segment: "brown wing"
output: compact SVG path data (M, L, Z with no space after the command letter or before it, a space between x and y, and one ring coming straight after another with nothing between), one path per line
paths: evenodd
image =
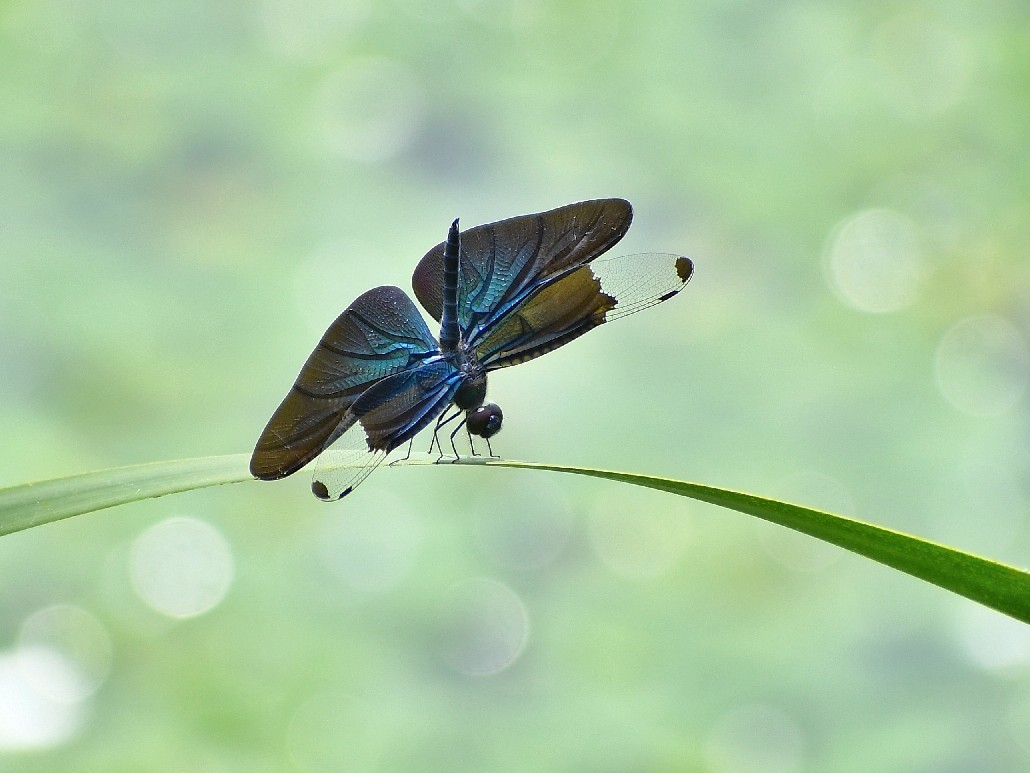
M628 201L620 199L602 199L576 203L541 213L520 216L472 228L459 234L461 242L458 295L458 324L466 341L479 328L488 326L511 310L548 279L573 267L589 263L615 245L627 232L632 220L632 208ZM416 268L412 279L415 295L426 310L439 321L442 314L443 258L444 243L440 243L423 257Z
M473 340L478 359L489 371L527 361L562 346L601 324L638 311L671 298L683 288L692 275L693 265L689 258L670 254L650 253L601 259L573 269L545 284Z
M416 367L438 351L436 342L417 308L408 296L397 287L385 286L372 289L355 300L330 326L304 365L292 388L270 419L255 447L250 467L253 476L268 480L285 477L300 469L323 451L353 423L345 421L349 409L362 393L387 376Z

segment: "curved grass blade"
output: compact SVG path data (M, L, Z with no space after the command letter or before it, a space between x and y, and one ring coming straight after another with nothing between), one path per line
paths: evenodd
M6 534L85 513L131 502L178 492L254 479L248 469L249 453L223 456L192 458L108 469L61 478L12 486L0 489L0 535Z
M684 496L741 512L787 527L841 547L946 589L1030 624L1030 572L892 530L809 508L744 493L666 478L586 468L491 460L486 465L566 472L628 483Z
M732 509L808 534L919 578L1025 622L1030 624L1030 573L942 545L852 519L780 501L679 480L612 471L501 460L463 459L461 464L543 470L591 476L664 491ZM121 504L172 493L253 479L247 468L249 455L236 455L187 459L118 468L0 489L0 535Z

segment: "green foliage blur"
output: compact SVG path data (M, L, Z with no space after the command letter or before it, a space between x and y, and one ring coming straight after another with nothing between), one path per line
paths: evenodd
M492 444L505 457L648 472L752 491L855 516L1025 567L1030 555L1030 131L1030 7L1024 2L809 3L283 0L234 3L16 0L0 4L0 476L2 485L124 464L249 450L323 330L354 297L378 283L408 287L414 264L459 215L464 227L590 198L621 195L635 204L635 224L616 252L681 252L695 259L696 277L678 298L490 379L490 398L505 408L505 430ZM532 770L537 771L1010 771L1030 768L1030 629L970 602L792 532L678 498L593 481L504 470L383 467L344 503L328 507L310 496L308 476L194 492L73 519L0 539L0 771Z

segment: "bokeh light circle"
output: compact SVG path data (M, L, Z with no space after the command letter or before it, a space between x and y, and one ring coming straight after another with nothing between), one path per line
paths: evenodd
M869 313L895 312L909 307L917 298L925 272L924 260L918 229L910 219L890 209L870 209L855 214L838 225L830 241L826 256L827 277L831 287L845 303L858 310Z
M234 562L230 546L218 530L204 521L187 517L174 517L151 526L133 542L130 559L130 577L135 591L147 604L160 613L173 618L189 618L208 612L223 600L233 580Z
M977 416L996 416L1009 412L1019 401L1025 392L1030 374L1030 354L1026 341L1017 328L1002 317L989 314L968 317L953 325L942 337L937 349L935 365L937 387L948 402L962 412Z
M690 543L690 523L685 512L686 506L672 505L667 509L651 509L635 504L632 499L616 496L606 498L596 504L588 522L591 546L602 563L615 574L628 579L643 580L658 578L674 568Z
M527 611L521 599L505 584L489 578L475 578L459 584L454 590L444 647L444 659L456 672L471 676L488 676L498 673L511 666L523 652L529 638L529 620Z
M43 660L35 661L44 665L44 669L33 683L39 692L58 702L72 703L84 700L96 691L108 675L112 657L112 645L106 629L93 615L80 607L68 604L57 604L39 610L23 621L17 642L21 649L42 653Z
M0 653L0 750L25 750L49 748L65 743L75 735L81 724L82 716L81 704L56 701L38 691L37 686L50 672L59 679L68 673L69 667L57 652L43 648L33 648L28 650Z

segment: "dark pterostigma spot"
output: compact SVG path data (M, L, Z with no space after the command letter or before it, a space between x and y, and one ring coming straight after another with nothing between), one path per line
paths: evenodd
M693 274L693 263L688 257L679 257L676 262L676 270L679 277L685 284Z

